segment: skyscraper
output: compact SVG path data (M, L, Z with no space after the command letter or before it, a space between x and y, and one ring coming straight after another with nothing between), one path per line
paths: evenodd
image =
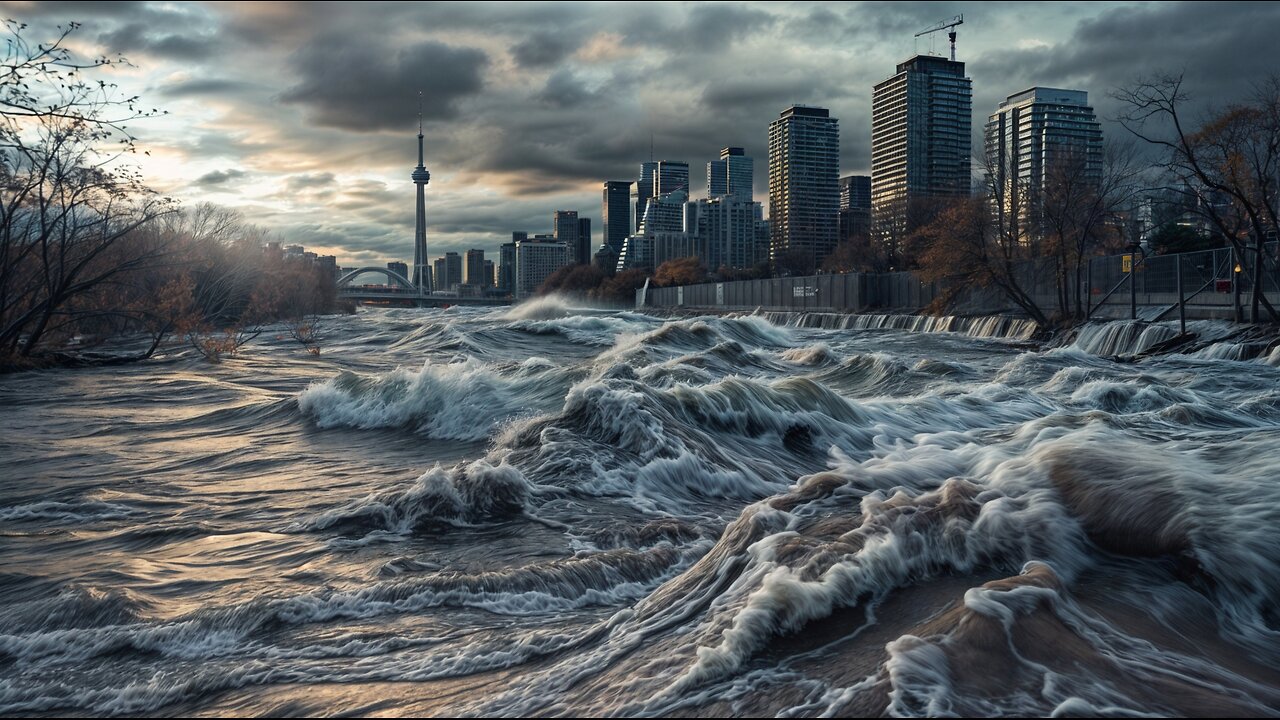
M871 209L871 177L862 175L851 175L840 178L840 199L839 206L840 210L861 209Z
M633 204L635 209L634 221L635 225L632 231L638 231L647 207L648 199L653 196L653 188L658 165L655 160L642 163L640 176L632 193Z
M732 194L744 202L753 202L753 159L746 156L742 147L725 147L720 152L720 159L709 162L707 167L708 177L708 198Z
M737 195L728 194L687 202L685 212L685 232L696 237L700 256L704 265L713 271L722 267L735 268L750 268L759 262L768 262L767 244L762 248L756 243L757 225L763 216L760 203L742 201Z
M997 213L1027 242L1042 238L1045 231L1040 222L1044 191L1055 172L1075 174L1073 180L1096 183L1101 181L1103 154L1102 130L1084 91L1034 87L1008 97L990 117L985 127L988 179Z
M641 234L650 235L657 232L678 232L683 230L684 205L688 200L688 191L682 187L671 192L658 195L650 198L644 219L641 224Z
M865 242L870 233L871 203L871 176L851 175L840 178L840 194L839 213L840 241L844 242L859 238Z
M874 237L886 248L892 266L901 266L903 259L898 256L898 246L917 220L916 209L929 200L969 195L971 183L971 135L972 117L971 80L965 76L965 63L932 56L918 55L898 65L896 74L874 86L872 104L872 208Z
M480 286L486 286L484 264L485 266L484 251L479 249L471 249L465 252L465 261L463 267L463 283Z
M728 181L727 164L722 158L721 160L712 160L707 163L707 197L716 197L723 196L728 194Z
M556 210L553 216L553 234L556 241L564 243L569 250L571 264L579 261L578 252L580 240L580 225L577 211L563 210ZM588 262L589 258L582 261Z
M605 181L603 188L602 210L603 226L603 244L609 245L616 252L620 250L626 237L637 229L637 225L632 222L631 217L630 195L632 182L626 181Z
M463 282L463 265L462 258L457 252L447 252L445 256L437 258L434 262L434 270L436 289L441 290L453 290Z
M439 290L443 291L449 289L446 279L448 275L446 264L446 259L443 257L438 257L433 261L435 285Z
M837 119L830 117L828 109L796 105L786 109L769 127L769 182L770 262L776 264L785 255L804 263L810 270L817 267L836 244L838 229L838 200L839 132Z
M689 167L687 162L664 160L658 162L655 170L653 191L651 196L664 195L683 189L688 193L689 187Z
M431 176L424 166L424 138L422 130L422 122L421 107L419 107L418 164L412 173L411 178L416 186L416 210L415 255L413 270L413 277L409 278L414 285L421 292L428 292L432 291L431 273L428 264L425 229L425 188ZM421 105L421 93L418 101Z
M591 229L591 220L588 218L579 218L578 244L575 250L575 264L589 264L592 258Z
M516 238L513 232L513 242L505 243L500 246L500 261L498 269L497 284L498 288L509 293L513 293L515 285L515 271L516 243L525 238Z

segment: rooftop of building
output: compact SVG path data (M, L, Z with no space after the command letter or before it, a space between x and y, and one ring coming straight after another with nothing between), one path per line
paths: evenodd
M781 113L779 117L784 118L792 116L822 117L824 118L829 117L829 109L821 107L798 104L794 104Z
M998 106L1002 108L1027 102L1040 103L1050 103L1088 106L1088 95L1086 91L1035 86L1011 95Z
M961 61L953 61L943 56L924 54L917 54L897 65L896 73L901 73L908 70L913 70L927 72L938 72L944 74L963 76L965 71L965 63Z

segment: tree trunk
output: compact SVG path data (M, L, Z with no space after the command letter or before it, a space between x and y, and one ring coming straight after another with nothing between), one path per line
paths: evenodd
M1252 281L1253 285L1251 296L1250 321L1255 324L1261 321L1260 310L1260 303L1263 290L1264 244L1265 238L1259 234L1255 244L1255 255Z

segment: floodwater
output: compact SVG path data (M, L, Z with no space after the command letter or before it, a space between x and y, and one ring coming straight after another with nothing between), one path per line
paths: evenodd
M183 354L127 366L0 375L0 713L15 715L919 715L1280 715L1280 358L1229 347L1122 363L1108 357L1154 344L1165 330L1122 323L1086 328L1072 345L1048 349L1028 342L1025 324L881 318L851 321L755 316L671 319L573 308L553 299L513 309L375 310L325 320L320 356L269 332L219 366Z

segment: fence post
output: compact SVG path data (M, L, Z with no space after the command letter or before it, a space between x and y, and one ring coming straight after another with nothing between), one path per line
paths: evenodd
M1090 319L1092 311L1092 269L1095 258L1090 258L1088 262L1086 273L1086 321Z
M1176 289L1177 289L1180 324L1180 333L1186 334L1186 317L1181 266L1181 254L1175 254Z
M1228 269L1231 274L1233 301L1233 321L1240 324L1243 320L1243 316L1240 298L1239 276L1242 273L1235 271L1240 262L1240 257L1234 245L1231 249L1231 255L1230 266Z
M1136 253L1130 251L1129 258L1129 278L1131 313L1131 320L1136 320L1136 269L1135 257Z

